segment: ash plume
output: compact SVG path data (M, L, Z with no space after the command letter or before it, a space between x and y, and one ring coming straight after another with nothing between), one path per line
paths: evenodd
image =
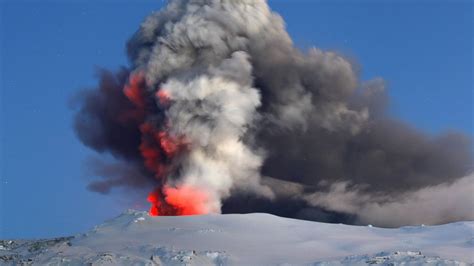
M163 9L148 16L126 45L131 66L114 73L104 70L99 73L99 87L81 92L75 99L75 131L84 144L102 154L110 154L118 161L112 165L96 167L102 179L91 183L89 189L102 193L118 188L152 190L148 197L151 215L179 215L227 212L268 212L290 217L322 221L354 223L370 223L382 226L394 226L417 223L434 224L460 219L474 219L474 212L466 201L473 192L471 139L459 133L451 132L438 136L430 136L387 114L388 101L384 80L379 78L361 82L353 64L342 55L313 48L308 51L301 51L295 47L286 31L283 19L269 9L265 0L173 0ZM440 204L435 200L446 195L454 199ZM392 215L411 217L404 219L390 219ZM443 215L450 208L455 210Z

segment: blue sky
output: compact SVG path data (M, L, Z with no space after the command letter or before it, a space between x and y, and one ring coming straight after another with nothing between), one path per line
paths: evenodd
M0 142L0 238L46 237L73 234L83 231L123 211L127 207L115 197L105 197L85 190L88 178L84 173L84 161L91 153L77 141L72 128L72 113L68 106L69 97L81 88L95 85L94 73L97 66L115 69L127 63L124 44L147 14L163 5L163 1L128 0L112 1L34 1L2 0L0 4L0 87L1 91ZM269 1L271 7L283 16L296 45L303 48L316 47L339 51L356 60L361 67L362 79L382 77L387 81L392 102L391 112L416 127L435 135L452 128L473 136L473 5L471 1L380 1L306 1Z

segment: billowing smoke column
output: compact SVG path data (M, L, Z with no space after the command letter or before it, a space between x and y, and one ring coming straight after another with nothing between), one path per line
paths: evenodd
M438 223L461 219L474 219L474 212L471 206L474 181L470 140L459 133L450 133L437 137L428 136L389 116L386 112L388 102L383 79L360 82L353 65L341 55L314 48L305 53L296 49L285 30L282 18L270 11L265 0L176 0L148 17L128 43L130 66L115 73L101 71L99 88L81 92L76 102L75 129L82 143L99 152L113 155L117 162L90 164L103 179L90 183L89 189L107 194L112 188L149 189L150 215L183 215L228 212L268 212L285 216L312 220L355 223L371 223L386 226L417 223Z

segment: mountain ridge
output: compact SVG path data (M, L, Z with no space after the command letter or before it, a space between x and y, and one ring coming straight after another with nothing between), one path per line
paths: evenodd
M474 263L474 222L471 221L432 226L407 226L394 229L336 224L328 224L280 217L265 213L187 216L165 216L153 217L142 211L128 210L118 216L108 220L85 233L69 237L38 240L0 240L0 264L11 265L21 264L46 265L82 265L88 263L94 265L282 265L365 265L369 264L396 265L400 264L417 265L466 265Z

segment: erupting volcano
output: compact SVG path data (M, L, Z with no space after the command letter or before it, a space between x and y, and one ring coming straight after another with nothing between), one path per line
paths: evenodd
M106 156L100 164L92 165L100 178L89 185L90 190L106 194L115 189L136 190L151 204L150 215L185 215L215 213L267 212L288 217L332 222L367 223L384 226L438 223L474 218L469 199L474 181L470 138L452 131L439 136L431 136L417 130L387 113L388 98L384 81L380 78L362 82L354 65L342 55L314 48L304 52L296 48L286 31L283 18L271 11L264 0L172 0L164 8L148 16L126 45L130 64L115 73L104 70L99 73L100 82L97 88L82 91L76 100L75 130L80 140L89 147Z

